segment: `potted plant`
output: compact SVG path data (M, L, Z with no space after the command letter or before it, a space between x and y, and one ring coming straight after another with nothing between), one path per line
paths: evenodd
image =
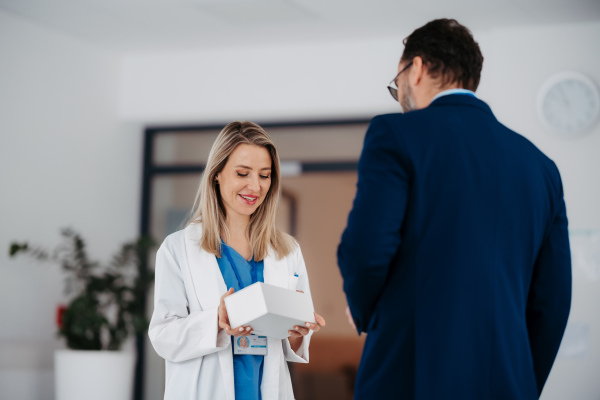
M114 400L131 398L135 357L135 352L120 351L128 335L147 332L148 322L144 314L147 290L154 278L145 268L149 251L154 244L150 237L141 237L136 241L124 244L107 265L90 260L87 254L85 242L79 234L70 229L62 229L63 242L51 252L37 246L33 247L26 243L12 243L9 250L10 257L23 253L38 260L59 263L66 273L65 292L69 299L68 304L57 306L58 335L65 338L68 349L55 351L55 362L56 400L85 399L97 398Z

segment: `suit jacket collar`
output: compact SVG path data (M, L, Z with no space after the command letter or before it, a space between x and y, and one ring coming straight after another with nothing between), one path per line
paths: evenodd
M226 286L217 262L216 256L207 252L199 246L200 240L202 236L202 225L199 223L193 223L186 227L184 232L186 253L189 267L196 295L202 309L206 310L219 306L220 298L228 289ZM287 268L283 265L284 261L276 259L274 250L270 248L268 253L264 260L264 269L263 274L265 283L283 287L287 287L288 276L287 275Z
M454 106L459 105L469 106L473 107L478 108L486 112L495 117L490 107L486 103L479 99L473 96L461 94L448 94L440 97L434 100L429 106L430 107L446 106L450 105Z

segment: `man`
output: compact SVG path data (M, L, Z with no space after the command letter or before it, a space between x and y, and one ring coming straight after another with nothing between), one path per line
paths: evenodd
M429 22L404 40L405 47L391 91L406 113L375 116L368 129L358 168L357 193L337 255L351 315L359 333L368 332L356 381L355 399L370 399L537 399L541 392L555 358L569 315L571 292L571 272L566 213L560 176L555 164L526 139L497 122L490 108L473 94L479 83L483 57L469 30L454 20L442 19Z

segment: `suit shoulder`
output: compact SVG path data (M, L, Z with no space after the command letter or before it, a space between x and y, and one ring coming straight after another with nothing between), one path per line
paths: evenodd
M387 114L381 114L376 116L371 119L371 125L379 126L386 125L386 124L392 126L396 123L403 120L406 114L398 113L389 113Z
M504 129L505 129L507 134L511 137L513 141L523 149L529 152L533 155L546 166L552 169L556 169L558 172L556 165L552 159L551 159L531 141L529 139L522 135L501 124Z
M394 113L378 115L371 120L371 125L382 130L393 130L394 132L401 133L408 129L408 131L420 126L427 125L436 118L436 117L431 114L438 112L429 108L423 109L417 110L405 113Z
M499 123L504 128L503 137L507 137L507 143L512 152L519 153L522 158L524 158L530 167L537 165L542 171L553 192L557 196L562 196L563 191L562 186L562 181L559 169L554 161L550 158L532 142L529 139Z
M373 117L370 123L365 140L377 138L378 141L382 138L392 139L392 137L397 137L398 134L402 132L402 127L406 126L405 122L405 115L400 113L396 113L392 114L384 114ZM389 134L393 132L393 135Z

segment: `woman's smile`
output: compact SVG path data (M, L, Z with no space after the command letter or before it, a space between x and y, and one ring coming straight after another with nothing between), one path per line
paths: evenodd
M250 205L255 205L259 197L260 196L239 194L238 196L247 204Z

